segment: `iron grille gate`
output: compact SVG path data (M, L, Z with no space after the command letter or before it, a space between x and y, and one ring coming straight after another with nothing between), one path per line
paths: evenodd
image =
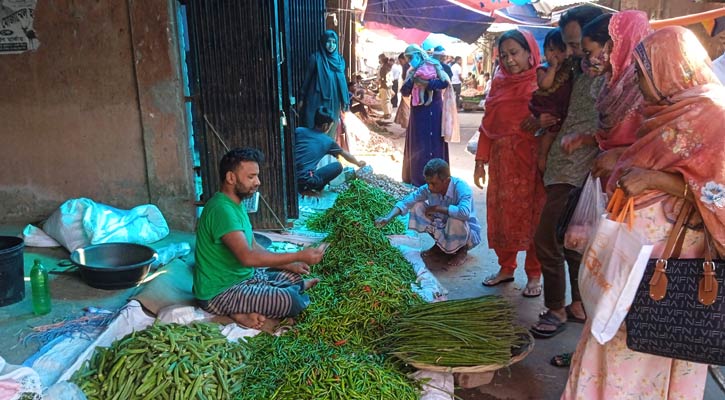
M293 98L301 84L306 67L307 58L316 47L317 39L324 28L324 0L186 0L190 40L190 84L195 141L200 144L200 153L203 194L202 201L208 200L219 188L218 162L226 152L222 141L230 148L248 146L259 148L265 153L267 161L260 169L262 184L260 191L283 224L289 218L297 218L299 213L294 175L293 146L293 131L296 124ZM279 229L281 225L265 205L261 204L258 213L250 215L255 229ZM220 138L210 127L214 127Z

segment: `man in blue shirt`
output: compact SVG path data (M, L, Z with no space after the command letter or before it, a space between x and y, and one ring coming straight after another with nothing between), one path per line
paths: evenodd
M318 108L315 114L315 128L298 127L295 131L295 148L294 153L298 192L311 191L321 191L325 186L342 172L342 165L338 162L333 162L319 168L317 166L324 156L328 154L334 157L341 156L351 163L361 167L366 165L364 161L359 161L352 155L341 148L333 139L325 134L333 124L334 118L329 109L323 106Z
M443 159L435 158L427 162L423 170L423 174L427 183L397 203L387 215L376 220L376 225L380 227L384 226L397 216L406 214L410 210L409 228L421 232L426 232L432 236L436 243L429 249L420 254L425 259L434 257L444 258L449 266L458 266L465 262L468 250L481 243L481 229L476 216L471 187L462 180L451 176L449 166Z

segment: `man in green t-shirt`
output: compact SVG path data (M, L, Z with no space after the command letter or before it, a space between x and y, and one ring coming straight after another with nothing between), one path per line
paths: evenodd
M309 265L317 263L322 259L325 249L324 245L317 248L309 248L293 253L272 253L259 246L254 239L251 224L242 200L251 197L260 185L259 166L264 160L263 154L257 149L240 148L229 151L222 159L219 166L221 189L206 204L197 226L193 292L200 306L208 312L219 315L227 315L243 326L259 329L267 318L280 318L296 316L310 304L309 296L304 292L320 282L317 278L304 280L301 275L310 273Z

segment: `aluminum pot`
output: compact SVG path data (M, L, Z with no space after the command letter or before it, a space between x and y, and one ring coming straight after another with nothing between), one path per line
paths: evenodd
M72 263L78 266L82 279L90 286L102 289L120 289L129 288L137 285L144 280L152 263L159 257L154 249L144 245L128 243L106 243L81 248L72 252L70 258Z

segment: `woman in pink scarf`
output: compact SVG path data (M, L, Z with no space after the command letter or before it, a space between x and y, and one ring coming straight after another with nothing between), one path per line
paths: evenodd
M718 251L722 254L725 247L725 172L721 156L725 153L725 136L720 132L725 123L725 92L709 66L709 57L692 32L680 27L666 27L648 36L634 50L639 84L647 104L644 110L645 119L638 133L638 139L619 158L608 184L610 193L617 185L635 200L635 230L646 237L655 246L651 258L660 257L678 211L686 200L692 202L711 235ZM569 378L562 399L613 399L618 398L697 399L703 397L707 371L706 365L672 359L631 351L626 346L626 330L623 323L615 338L601 346L589 332L591 326L587 323L573 358ZM702 258L705 248L703 231L688 228L685 232L680 258Z
M541 265L536 256L533 238L545 199L544 189L537 163L539 141L531 132L526 131L520 126L531 114L528 107L533 93L537 88L536 69L540 62L539 48L531 33L512 30L504 33L499 40L500 65L495 74L486 102L486 113L479 128L480 136L475 160L474 183L481 189L486 177L485 164L488 164L489 178L487 193L487 227L489 247L496 251L501 271L483 280L483 286L494 286L500 283L514 281L513 272L517 266L516 259L518 251L526 251L525 269L529 281L522 294L528 298L541 295Z

